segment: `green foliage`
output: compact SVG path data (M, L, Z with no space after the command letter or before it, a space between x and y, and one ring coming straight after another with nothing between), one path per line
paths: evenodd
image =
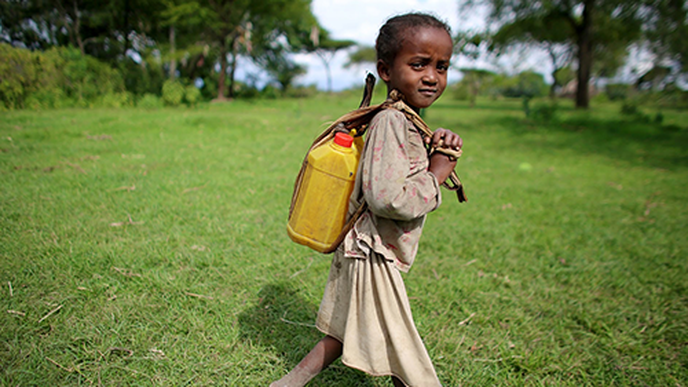
M556 119L559 106L555 103L547 103L541 102L535 104L529 111L526 115L531 119L538 122L548 123Z
M300 86L290 87L285 94L286 97L291 98L311 98L315 97L318 93L317 87L314 84L309 86Z
M529 71L522 72L514 76L507 76L503 74L498 74L483 70L463 69L464 77L461 81L452 86L452 93L454 98L458 100L470 100L473 105L477 96L488 96L495 100L498 96L512 98L533 98L542 96L547 93L548 87L541 74Z
M124 86L120 73L92 57L82 55L76 48L52 48L45 52L35 52L0 44L0 77L4 80L0 85L0 99L6 108L11 109L29 108L38 110L74 106L86 107L98 105L102 103L110 104L114 101L112 96L124 92Z
M179 106L184 99L185 93L185 88L182 83L175 79L168 79L163 83L162 92L162 99L166 106Z
M607 96L610 101L621 101L627 99L630 95L634 86L627 84L607 84L605 87L605 92Z
M148 93L145 93L136 105L138 107L151 110L156 109L162 108L164 105L163 101L156 95Z
M201 91L194 85L189 85L185 87L184 92L185 90L184 97L184 101L191 106L194 106L200 101L201 97Z
M621 107L620 111L622 115L631 116L638 114L638 109L637 104L632 101L624 101Z
M155 60L149 60L141 63L137 63L132 60L128 59L118 63L118 68L123 77L124 83L126 90L138 96L141 96L147 93L160 94L163 83L166 79L162 66L157 64Z
M350 53L348 61L344 65L345 68L348 68L356 66L365 64L375 66L377 59L377 54L375 48L370 46L360 45L354 51Z
M468 82L460 81L451 86L450 90L454 99L461 101L468 101L471 97L471 93Z
M520 98L524 97L527 98L532 98L542 96L546 94L548 87L544 80L544 78L541 74L530 71L525 71L512 78L515 82L515 84L505 87L502 92L505 97Z
M105 94L97 104L98 106L112 108L116 108L133 107L135 103L134 95L129 92L119 92L117 93L111 93Z

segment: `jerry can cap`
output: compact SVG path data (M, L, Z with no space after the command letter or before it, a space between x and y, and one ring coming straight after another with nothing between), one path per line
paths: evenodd
M340 132L335 135L334 139L334 143L341 146L348 148L352 146L353 141L353 137L345 133Z

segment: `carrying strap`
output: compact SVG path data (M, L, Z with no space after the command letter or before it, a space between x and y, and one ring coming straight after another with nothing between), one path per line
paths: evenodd
M307 152L296 180L290 206L289 217L291 218L296 202L297 197L307 165L308 154L314 149L332 140L337 132L349 133L354 128L356 137L364 135L368 128L371 120L379 112L386 109L395 109L401 111L418 130L423 138L432 138L433 132L416 112L404 102L403 95L396 90L392 90L387 100L377 105L369 106L375 82L375 77L369 73L366 78L363 99L358 109L344 115L334 122L316 138ZM332 253L339 245L358 219L367 209L367 203L361 198L361 204L348 220L337 239L324 254ZM467 202L463 187L456 172L452 171L446 181L441 183L444 187L452 191L456 191L459 202ZM429 155L438 152L442 153L455 160L461 156L462 150L456 150L444 146L441 141L436 147L427 146Z

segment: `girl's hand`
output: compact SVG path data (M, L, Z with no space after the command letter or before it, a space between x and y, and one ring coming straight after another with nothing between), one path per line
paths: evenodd
M456 160L451 160L447 155L437 152L436 152L431 155L428 171L434 174L439 183L446 181L456 164ZM440 145L441 141L446 146L458 150L463 146L463 142L460 136L446 129L440 128L433 133L432 138L427 138L425 141L433 147Z
M437 147L441 142L446 146L456 150L460 149L463 145L463 141L459 135L447 129L442 128L438 128L433 134L432 138L426 138L425 141L433 147Z

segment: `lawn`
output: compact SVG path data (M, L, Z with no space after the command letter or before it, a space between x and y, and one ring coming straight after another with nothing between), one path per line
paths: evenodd
M357 96L324 95L316 99L240 101L182 109L68 110L0 113L0 384L9 386L82 385L196 385L265 386L288 371L322 337L313 325L329 266L329 258L291 242L284 231L293 182L308 144L329 122L357 105ZM465 138L464 154L457 167L470 201L459 205L453 193L445 190L442 207L429 216L416 262L405 278L416 322L444 386L688 386L688 112L662 111L662 124L620 115L618 104L595 104L590 112L579 112L562 101L553 121L526 120L519 101L479 101L476 107L444 97L424 114L429 126L452 128ZM314 386L392 386L388 378L373 378L336 363L310 383Z

